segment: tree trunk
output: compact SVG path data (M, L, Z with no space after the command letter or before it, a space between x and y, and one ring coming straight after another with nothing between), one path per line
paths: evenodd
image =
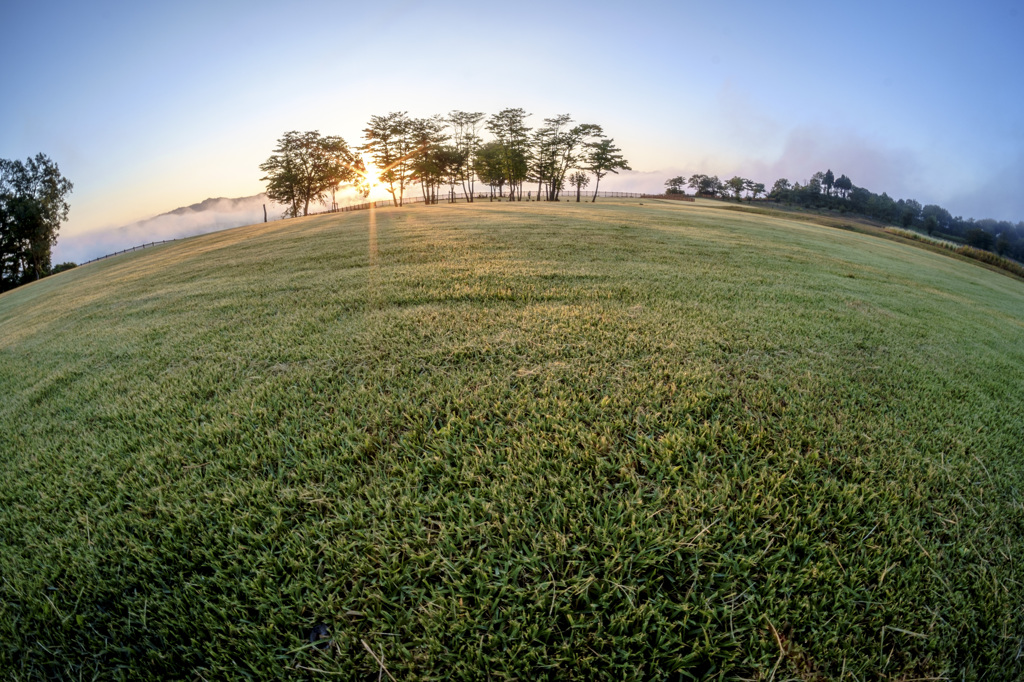
M595 173L596 182L595 185L595 189L594 194L592 199L592 203L596 202L596 198L601 177L600 173Z

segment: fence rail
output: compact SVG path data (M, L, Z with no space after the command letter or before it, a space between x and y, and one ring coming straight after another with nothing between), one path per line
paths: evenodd
M395 202L391 199L386 199L344 206L311 213L307 215L319 215L394 206ZM659 195L643 193L611 191L597 191L597 198L668 198L686 201L694 201L694 197ZM493 202L524 201L521 199L512 199L507 195L493 195L488 192L474 192L473 201L482 201ZM454 192L437 195L436 204L466 202L467 193L463 192ZM422 196L407 196L402 199L402 205L411 204L425 203L426 199ZM561 191L558 203L564 198L567 202L574 201L575 191ZM526 201L550 201L543 196L539 198L535 196L532 190L528 190ZM594 197L594 192L583 191L580 195L581 202Z
M83 265L101 260L114 256L129 252L133 252L157 245L177 241L179 239L170 239L168 240L156 241L140 245L126 249L102 256L84 262L79 265Z
M348 205L322 211L309 213L310 216L391 207L396 204L391 198ZM639 198L668 199L693 202L694 198L689 196L610 191L597 191L597 197L610 198ZM129 252L133 252L157 245L177 241L179 239L160 240L115 252L79 264L83 265ZM444 195L439 195L436 200L436 204L465 202L467 194L463 192L455 192ZM475 192L472 201L512 201L508 195L493 195L487 192ZM423 203L427 200L422 196L404 197L402 205ZM528 193L527 201L549 201L542 197L534 197L531 189ZM579 201L594 197L595 192L581 192ZM575 191L560 194L570 202L574 201Z

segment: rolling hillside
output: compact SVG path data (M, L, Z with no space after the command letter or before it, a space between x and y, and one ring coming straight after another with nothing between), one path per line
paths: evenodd
M0 667L10 679L62 678L143 679L664 679L1012 679L1024 676L1024 572L1024 282L941 254L793 218L724 210L719 204L623 201L594 204L487 203L378 210L273 222L218 232L90 264L0 295Z

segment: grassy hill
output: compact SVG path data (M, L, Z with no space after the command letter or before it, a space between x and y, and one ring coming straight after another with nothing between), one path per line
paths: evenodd
M624 201L595 204L483 204L389 209L278 222L198 237L78 268L0 296L0 666L11 679L55 678L650 679L681 676L762 679L1009 679L1024 676L1024 460L1024 283L969 263L872 236L705 204Z

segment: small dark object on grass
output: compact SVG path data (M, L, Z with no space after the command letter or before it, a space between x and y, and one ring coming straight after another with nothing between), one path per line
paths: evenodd
M329 638L329 631L326 625L322 623L316 623L310 632L309 639L311 643L316 643L320 640ZM318 645L321 648L326 646L328 642L324 642Z

